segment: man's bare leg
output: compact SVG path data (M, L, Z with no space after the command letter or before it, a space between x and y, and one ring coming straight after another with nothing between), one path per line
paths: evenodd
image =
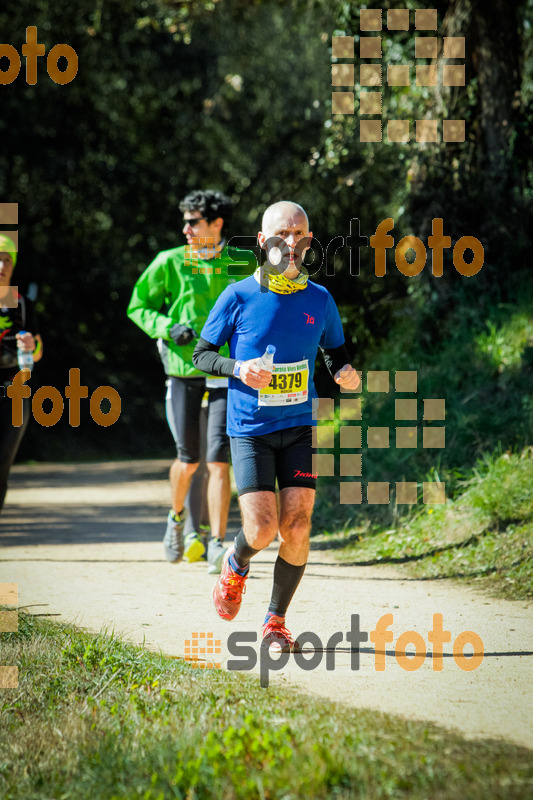
M208 502L211 533L211 537L223 541L226 532L230 501L231 497L231 488L229 470L229 464L224 462L211 462L207 465L209 472L209 479L207 496Z
M209 529L209 519L207 505L207 496L208 474L205 462L201 461L198 468L192 477L188 492L185 498L185 507L187 514L184 530L185 536L192 532L201 532L203 526Z
M279 530L282 543L274 566L272 593L263 628L263 640L270 645L287 652L300 650L299 644L293 640L291 633L285 626L285 617L287 610L303 576L308 558L311 518L316 490L305 487L289 487L280 491L280 517Z
M264 549L274 540L278 531L278 515L275 492L267 491L249 492L240 496L239 501L242 519L244 536L248 545L257 551Z
M187 514L183 533L185 537L192 532L203 533L202 528L209 528L209 521L207 499L208 472L205 459L206 449L207 408L202 407L200 411L199 428L200 434L199 467L193 475L184 503Z
M288 563L300 566L306 563L309 550L309 537L311 525L311 517L315 499L315 490L305 487L288 487L279 493L279 522L278 518L278 506L275 493L266 491L246 493L239 498L245 538L250 547L258 551L269 545L275 538L279 528L280 536L282 541L279 553Z
M282 543L279 550L279 554L287 563L300 566L307 563L309 548L309 538L311 527L311 519L315 498L315 490L307 487L289 487L280 491L280 523L279 527Z
M177 513L182 512L185 504L185 498L189 489L192 478L198 467L198 463L190 463L182 462L177 459L175 459L170 468L170 477L172 497L172 502L173 510Z
M221 570L225 552L222 542L225 536L227 524L231 494L231 487L229 473L229 464L224 462L211 462L207 464L209 472L209 480L207 494L209 511L211 534L207 552L208 568L208 574L219 574Z
M279 529L282 542L274 568L272 595L263 630L264 639L285 651L295 649L295 644L284 624L285 613L304 573L308 555L311 518L315 497L315 490L305 487L290 487L280 492L279 505L279 518L275 492L266 491L246 493L239 498L241 509L243 525L235 540L235 550L230 553L228 560L232 573L232 581L246 579L250 560L255 554L269 545L275 538ZM231 592L226 596L223 583L215 587L213 595L219 615L231 620L240 608L242 586L237 597Z
M171 465L170 474L173 510L168 514L166 531L163 541L165 558L172 563L180 563L183 557L188 557L187 550L183 534L184 526L184 519L182 515L185 500L193 475L199 464L190 464L182 462L176 459ZM202 554L204 549L200 542Z
M221 576L213 588L213 599L217 612L222 618L230 620L234 618L240 609L242 595L248 571L250 558L273 541L278 531L278 521L275 492L263 491L243 494L239 499L241 510L243 526L237 535L234 546L224 556Z

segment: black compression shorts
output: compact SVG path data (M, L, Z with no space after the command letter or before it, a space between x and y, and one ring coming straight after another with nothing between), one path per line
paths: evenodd
M279 490L294 486L316 489L316 474L312 474L312 441L311 426L295 426L259 436L239 437L231 437L231 449L234 474L239 496L246 493L260 491L274 491L277 477Z
M181 378L170 376L167 381L166 410L168 423L176 443L178 459L185 463L198 463L200 459L200 416L203 397L206 391L205 378ZM227 388L209 388L207 416L207 437L206 462L229 462L229 441L226 430Z

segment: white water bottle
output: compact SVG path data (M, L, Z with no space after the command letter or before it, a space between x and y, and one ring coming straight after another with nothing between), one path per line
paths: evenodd
M274 355L276 351L276 347L273 345L267 345L265 352L261 357L257 358L255 363L260 369L265 370L272 373L274 368ZM260 389L258 392L258 410L261 406L260 399Z
M266 371L273 372L274 364L274 355L276 351L276 347L273 345L267 345L266 349L264 354L256 360L256 365L260 368Z
M24 351L22 348L21 343L22 342L18 341L17 346L17 358L19 367L21 370L24 369L32 370L34 365L33 353L30 351ZM20 334L24 334L27 332L21 329Z

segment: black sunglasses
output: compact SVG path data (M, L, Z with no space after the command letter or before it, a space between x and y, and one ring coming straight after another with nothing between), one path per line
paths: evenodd
M192 227L196 227L196 226L200 221L205 220L207 221L207 218L203 217L198 217L200 218L185 219L184 217L183 222L184 226L188 224Z

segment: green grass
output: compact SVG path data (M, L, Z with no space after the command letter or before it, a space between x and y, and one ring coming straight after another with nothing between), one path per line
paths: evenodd
M471 478L459 484L456 498L443 505L415 506L407 516L397 518L395 526L384 530L380 526L348 527L334 543L341 548L336 552L340 559L358 563L404 563L412 574L422 577L452 577L476 580L499 594L512 599L533 597L533 448L526 448L522 453L494 456L479 463ZM332 541L331 537L322 537L323 547Z
M95 636L21 613L18 633L2 634L2 662L19 665L19 688L0 693L0 796L6 800L149 800L218 798L222 799L295 800L302 798L398 798L444 800L490 798L525 798L533 789L533 766L529 750L494 741L467 741L430 724L410 722L373 712L343 708L278 688L260 689L256 678L241 674L195 669L183 661L165 658L103 635Z

